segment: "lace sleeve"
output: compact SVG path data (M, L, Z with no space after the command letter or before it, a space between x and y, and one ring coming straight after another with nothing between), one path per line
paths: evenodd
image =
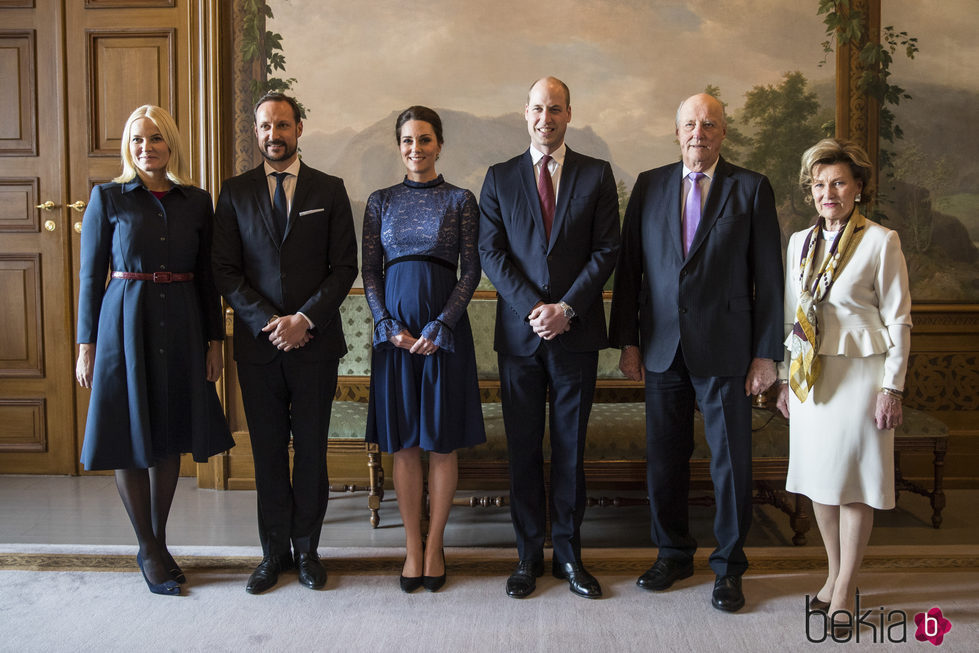
M479 281L481 270L477 247L479 212L475 197L470 191L464 190L454 208L457 212L458 232L458 247L460 266L460 277L442 311L436 320L426 325L422 333L436 344L449 351L455 350L452 331L465 311Z
M379 192L375 192L369 197L365 211L362 230L362 273L365 295L375 323L373 342L374 347L388 343L390 336L399 334L405 327L390 316L384 302L384 254L380 236L381 230L381 196Z

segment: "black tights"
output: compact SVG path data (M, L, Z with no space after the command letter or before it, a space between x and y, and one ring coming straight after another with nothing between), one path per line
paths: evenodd
M180 457L176 455L165 459L148 469L116 469L115 474L117 489L128 514L136 534L145 572L152 583L161 583L171 578L169 570L175 566L166 546L166 526L179 475Z

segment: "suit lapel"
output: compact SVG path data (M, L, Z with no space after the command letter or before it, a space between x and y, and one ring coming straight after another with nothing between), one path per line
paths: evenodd
M727 163L721 158L715 169L715 176L711 183L701 220L688 253L688 257L693 255L699 248L720 216L735 183L732 177L727 174Z
M558 196L555 211L554 221L552 225L551 238L548 244L548 252L556 240L557 236L568 213L568 209L575 185L579 169L577 162L577 154L567 147L558 190Z
M308 179L310 174L307 166L301 162L291 205L290 213L288 217L286 228L283 238L283 243L288 238L294 225L295 219L301 207L305 206L305 200L310 191L311 185Z
M531 220L533 224L533 230L542 243L547 246L539 197L536 186L533 160L529 148L520 159L517 170L519 183L530 211Z
M682 172L683 168L682 163L677 163L672 175L672 180L667 189L668 196L665 202L668 226L669 239L674 245L678 259L683 260L682 227L682 205L681 198L683 190Z
M278 249L279 245L276 239L276 231L273 218L271 200L269 193L267 176L265 175L264 164L260 164L257 168L253 170L253 200L262 221L265 226L269 238Z

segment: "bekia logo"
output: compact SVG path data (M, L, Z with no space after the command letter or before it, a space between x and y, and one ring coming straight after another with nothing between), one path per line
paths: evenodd
M811 643L821 643L828 640L838 643L869 641L875 643L899 643L908 641L908 614L902 610L887 610L883 607L861 611L861 598L858 591L855 595L855 607L852 613L846 610L839 610L829 614L823 611L809 609L811 596L805 595L806 637ZM952 629L951 622L943 616L941 609L936 606L927 611L915 614L913 620L916 627L914 638L922 642L929 642L935 646L941 646L945 635Z
M927 641L936 646L941 645L945 634L951 630L951 622L943 616L941 609L937 606L932 608L926 613L919 613L915 615L914 621L917 626L915 634L915 639L922 642Z

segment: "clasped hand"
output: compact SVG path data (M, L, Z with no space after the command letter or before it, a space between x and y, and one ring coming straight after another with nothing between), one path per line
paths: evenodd
M389 341L396 347L408 350L412 354L432 355L438 348L432 341L423 336L416 338L407 330L402 330L401 332L389 337Z
M308 331L309 323L302 315L294 314L277 318L268 323L261 331L269 334L269 341L280 350L287 351L301 347L308 343L313 337Z
M549 304L539 303L532 310L528 317L529 322L534 331L534 333L545 340L551 340L570 329L570 320L565 316L563 308L558 304Z

